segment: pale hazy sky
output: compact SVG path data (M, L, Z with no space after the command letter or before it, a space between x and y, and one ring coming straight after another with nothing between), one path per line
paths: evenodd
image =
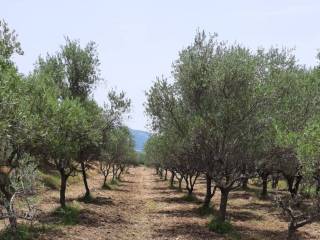
M30 72L38 56L55 52L64 41L64 36L68 36L73 39L80 39L82 45L93 39L98 45L99 57L101 61L101 72L105 82L100 85L95 92L95 98L101 104L105 100L107 89L114 86L119 90L124 90L133 103L131 117L128 123L129 127L136 129L146 129L147 120L144 114L143 103L145 99L144 91L148 89L157 76L170 76L172 62L177 58L178 52L192 42L197 29L204 30L210 33L218 32L220 40L236 41L251 48L277 46L295 47L297 56L301 63L311 66L316 63L315 55L320 47L320 1L316 0L232 0L208 1L202 0L160 0L156 1L148 0L106 1L100 0L7 0L0 0L0 17L6 20L11 28L17 31L25 54L15 58L20 71L24 73Z

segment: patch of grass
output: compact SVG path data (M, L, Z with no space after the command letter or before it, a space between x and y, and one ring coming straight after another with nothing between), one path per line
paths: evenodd
M107 183L106 183L102 185L102 189L107 190L112 190L112 187Z
M200 202L200 201L195 195L191 194L192 195L187 194L187 195L182 196L182 198L180 198L184 201L189 202Z
M110 185L118 185L118 180L114 179L113 178L110 182Z
M19 224L17 230L16 234L13 234L12 230L9 228L3 229L5 230L0 231L0 239L3 240L32 240L37 238L43 233L54 230L54 226L50 225L33 226L25 224Z
M211 206L207 207L205 206L201 206L198 210L199 214L202 216L212 215L214 211L213 207Z
M178 190L178 186L173 185L169 184L169 189L171 189Z
M81 197L78 199L80 202L89 203L93 202L95 199L91 194L90 195L86 195Z
M177 192L183 192L183 189L178 187L176 188Z
M218 218L216 217L212 217L208 225L209 230L220 234L225 234L232 233L233 231L233 227L229 221L222 221Z
M45 186L49 188L54 190L58 190L60 187L60 179L58 175L50 174L40 173L40 177L41 181L44 185Z
M10 228L7 228L0 233L0 239L5 240L29 240L33 239L39 235L32 231L31 232L27 225L19 225L17 231L15 235Z
M151 212L157 209L158 207L158 206L157 202L156 202L152 200L148 200L146 204L146 207L149 212Z
M67 182L69 186L70 185L75 184L80 182L81 180L82 182L82 179L80 175L74 175L76 176L71 176L69 177Z
M58 217L60 220L60 222L59 223L63 225L75 225L79 223L79 216L82 208L80 204L76 202L74 202L64 208L62 208L60 207L55 210L54 215Z
M49 174L41 172L40 175L40 179L43 184L47 187L54 190L59 190L60 188L60 177L58 173L54 172ZM81 176L77 175L75 176L71 176L69 177L67 182L68 186L79 182L81 181Z
M279 180L278 184L278 188L281 189L287 189L288 187L288 185L286 181L284 180Z
M225 239L230 240L240 240L242 239L240 233L234 230L232 231L228 234L227 233L227 238Z
M282 190L286 190L288 187L287 182L284 180L282 179L278 181L277 189ZM269 191L275 190L273 189L272 188L272 181L268 181L268 182L267 186ZM258 186L260 188L262 185L262 183L260 179L259 178L258 184L255 185Z
M316 187L312 186L314 187L304 187L304 185L301 189L300 193L305 197L308 198L316 197L317 195L316 191Z

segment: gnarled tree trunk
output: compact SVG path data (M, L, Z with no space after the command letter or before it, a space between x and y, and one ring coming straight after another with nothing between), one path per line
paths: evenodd
M90 190L88 185L86 171L85 164L82 160L81 163L81 168L83 180L85 188L85 193L84 198L89 198L90 196Z
M267 190L268 180L269 172L262 172L260 175L260 176L262 180L262 187L261 198L266 198L268 194L268 188Z
M7 190L5 185L0 185L0 190L3 194L5 197L6 202L7 200L7 204L5 204L5 207L7 212L9 216L9 221L10 227L13 233L16 233L17 229L17 219L14 212L13 211L12 213L13 209L12 210L9 203L10 203L13 196L14 195Z
M174 179L175 175L174 171L171 171L170 184L171 187L175 186L174 185Z
M199 175L199 173L197 173L195 174L185 175L184 177L186 184L186 188L188 192L188 195L191 196L193 192L194 188L194 186Z
M62 208L66 208L66 198L65 196L67 184L68 175L65 174L65 170L62 168L63 169L59 169L61 181L60 186L60 205Z
M219 220L224 221L226 220L226 212L227 208L228 196L230 190L227 188L220 188L221 194L219 210L219 214L218 216Z
M203 205L204 208L208 208L210 205L211 200L215 193L216 187L214 187L213 191L212 188L212 179L207 173L206 176L206 193Z

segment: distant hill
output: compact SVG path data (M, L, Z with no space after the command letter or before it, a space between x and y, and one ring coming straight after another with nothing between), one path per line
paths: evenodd
M145 143L149 138L151 134L145 131L130 129L130 131L133 136L133 137L135 144L135 150L138 152L142 152L144 149L144 145Z

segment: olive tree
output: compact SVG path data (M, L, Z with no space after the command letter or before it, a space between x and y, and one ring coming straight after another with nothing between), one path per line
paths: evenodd
M27 158L25 145L30 139L32 128L36 123L32 121L32 116L30 113L30 99L27 94L28 90L28 86L22 78L11 59L14 53L23 54L15 32L10 30L6 22L0 20L0 108L0 193L1 198L0 206L5 208L7 213L4 217L9 219L11 229L16 231L17 223L17 218L21 217L16 214L13 204L14 199L18 192L22 194L22 191L18 190L17 182L15 177L25 169L27 164L23 164ZM23 182L29 177L23 177L20 182ZM28 174L24 172L25 176Z
M81 46L79 41L66 38L66 44L62 46L59 52L54 55L48 55L46 59L40 58L38 62L39 70L50 76L60 89L61 97L64 98L68 97L72 99L78 99L87 109L87 111L91 111L91 127L87 129L85 134L83 130L81 145L82 145L79 149L79 155L77 159L80 163L85 189L85 193L84 198L90 198L90 189L87 181L86 166L88 161L93 159L93 156L98 156L98 148L99 142L98 127L102 125L99 122L100 115L99 110L94 101L90 100L90 95L96 83L100 80L99 59L98 59L96 46L94 42L89 42L83 49Z
M105 168L107 172L103 172L104 176L104 185L106 185L107 174L111 169L112 175L112 180L116 179L120 180L121 175L124 171L127 166L132 163L135 157L134 152L134 147L133 140L128 128L122 126L114 128L110 131L108 135L108 139L105 144L106 144L106 151L104 157L101 164Z
M288 176L284 175L288 183L289 196L279 196L277 200L280 206L289 218L288 233L288 239L292 239L297 229L320 219L320 212L319 183L319 140L319 94L320 78L318 66L313 69L302 69L304 74L300 73L298 79L291 77L292 81L288 93L282 101L287 101L287 104L283 106L286 114L292 115L293 119L278 118L276 123L277 133L276 140L278 145L285 149L289 149L291 154L295 157L296 167L291 175ZM299 188L300 184L303 187Z
M107 185L106 184L107 178L111 172L113 166L111 146L113 142L111 138L114 134L114 131L123 125L123 119L126 113L129 112L130 108L131 101L126 97L124 92L117 93L112 89L108 94L108 101L104 105L102 116L103 120L102 128L101 129L102 139L100 143L100 154L99 158L100 170L104 177L103 187Z

